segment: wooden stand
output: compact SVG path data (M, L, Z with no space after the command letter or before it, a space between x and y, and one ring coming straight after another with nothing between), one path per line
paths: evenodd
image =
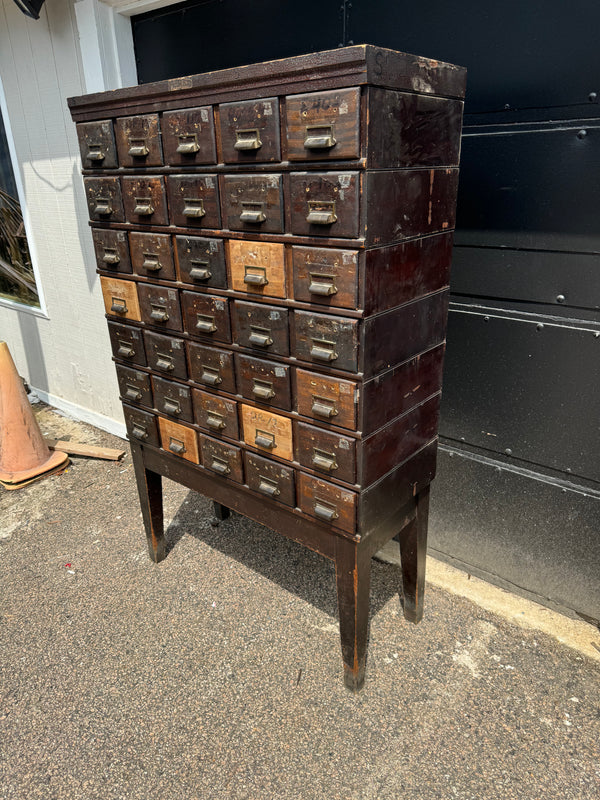
M422 619L425 571L429 486L405 505L402 530L390 529L370 538L358 541L339 534L332 539L330 529L298 518L294 513L277 510L271 515L265 514L266 508L250 509L245 493L228 485L224 491L221 483L194 467L147 446L141 446L132 442L131 449L150 558L157 563L166 557L164 532L161 476L165 476L209 497L214 497L215 524L228 518L232 509L251 518L329 558L335 562L340 632L345 686L352 691L359 691L364 685L368 639L371 558L386 542L395 537L400 541L401 557L401 573L400 594L406 619L416 624Z

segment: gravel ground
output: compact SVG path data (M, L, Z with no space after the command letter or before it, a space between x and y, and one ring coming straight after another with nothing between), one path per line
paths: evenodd
M156 566L148 560L131 463L128 456L120 463L75 458L68 471L16 492L0 492L0 795L1 799L170 800L253 798L351 800L450 799L596 800L600 795L600 666L539 632L524 630L445 590L428 587L424 622L415 628L402 619L394 566L374 561L369 655L365 690L355 697L343 689L333 566L324 559L238 515L212 528L210 501L165 481L165 499L171 549L166 561ZM40 409L41 428L53 436L116 447L122 440Z

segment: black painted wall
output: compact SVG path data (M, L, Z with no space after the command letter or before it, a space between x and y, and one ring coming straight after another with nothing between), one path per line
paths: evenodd
M440 474L434 485L430 543L436 555L536 599L600 619L600 535L600 315L600 49L597 45L600 11L598 0L504 0L461 0L454 4L436 0L420 5L399 0L326 0L297 3L268 0L249 5L233 0L211 0L168 7L132 19L140 83L363 42L450 61L469 68L441 430Z

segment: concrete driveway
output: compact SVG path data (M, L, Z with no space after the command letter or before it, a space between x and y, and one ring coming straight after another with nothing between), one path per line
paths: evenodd
M567 647L549 634L524 627L446 588L427 585L425 620L415 628L402 619L395 566L374 562L369 654L365 690L355 697L343 689L333 568L329 562L237 515L213 528L210 501L166 481L166 502L171 550L165 562L154 566L147 557L131 462L127 456L121 463L75 458L67 472L0 497L0 799L20 800L78 798L85 800L220 800L224 798L387 800L597 799L600 795L600 662L592 657L600 645L600 632L582 623L578 633L586 646ZM108 446L124 445L120 440L42 409L39 416L45 433Z

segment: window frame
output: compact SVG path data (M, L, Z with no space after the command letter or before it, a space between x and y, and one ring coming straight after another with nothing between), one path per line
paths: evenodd
M33 306L4 297L0 297L0 308L9 308L21 312L25 312L42 318L49 319L40 275L37 249L26 201L19 162L17 156L5 94L1 76L0 77L0 112L2 116L17 193L17 197L22 211L23 223L30 255L34 279L40 303L39 307Z

